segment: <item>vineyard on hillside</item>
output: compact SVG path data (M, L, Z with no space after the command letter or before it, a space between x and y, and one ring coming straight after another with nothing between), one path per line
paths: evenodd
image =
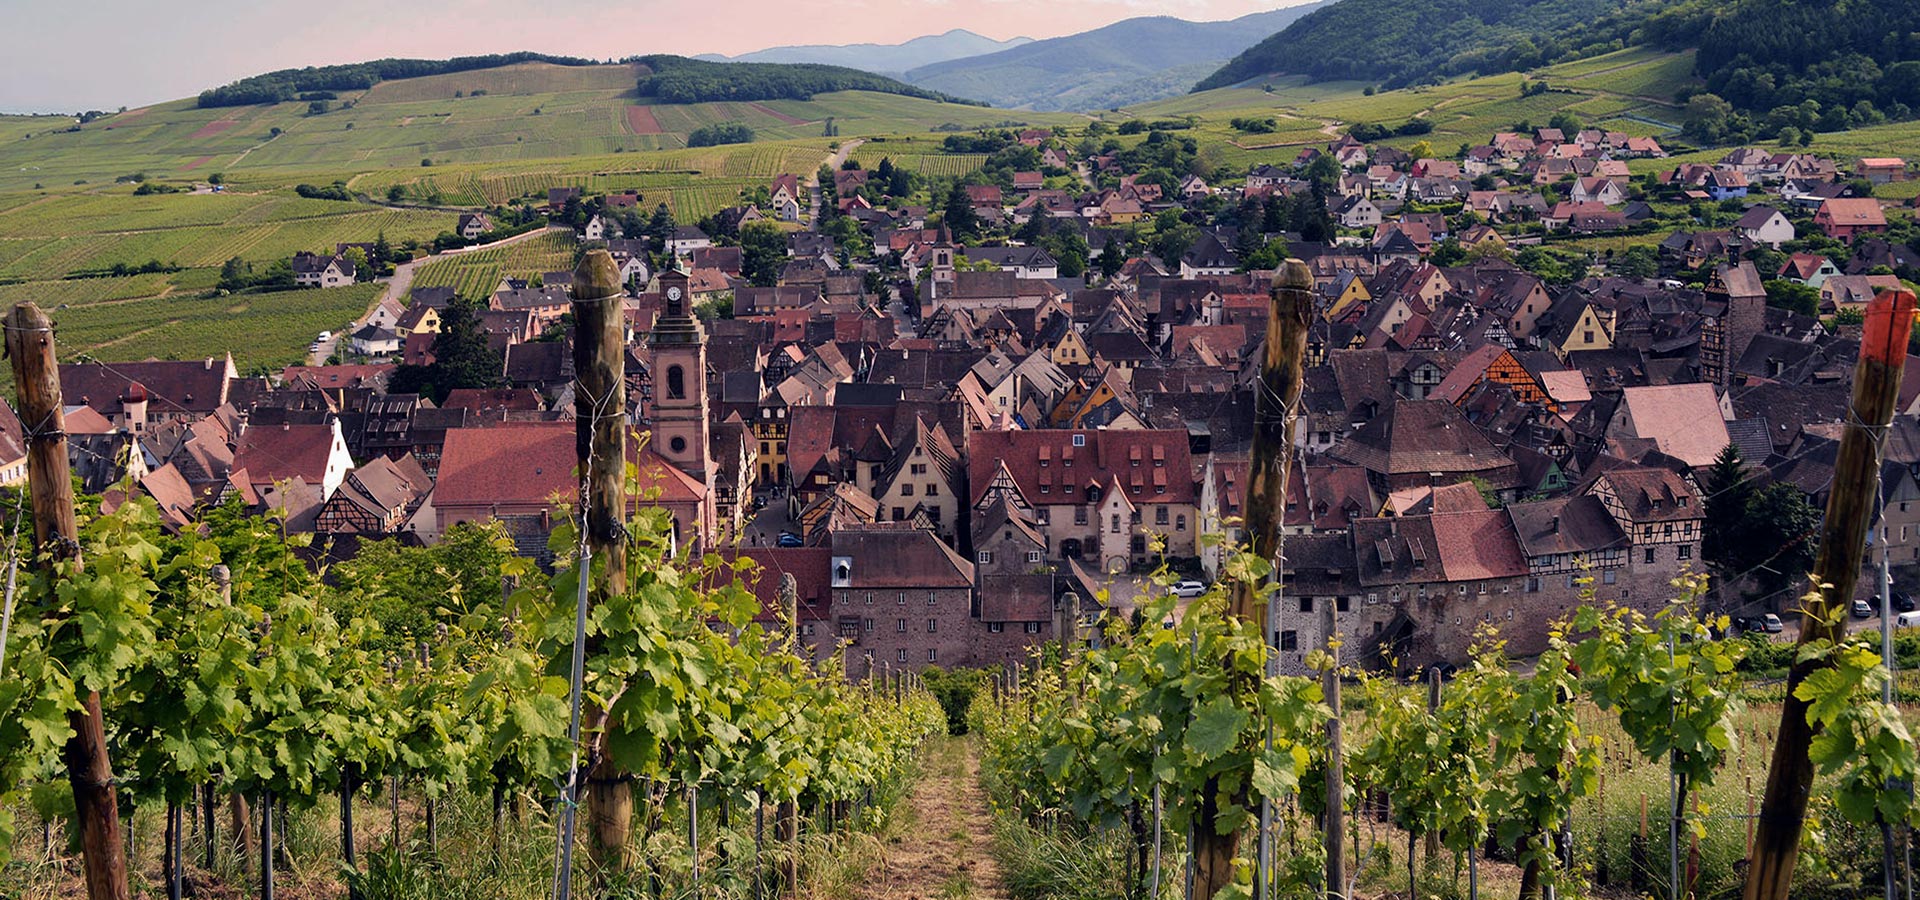
M413 283L417 287L452 286L462 298L482 301L495 291L503 278L530 279L542 273L573 269L576 241L571 230L551 230L508 246L439 256L420 264Z

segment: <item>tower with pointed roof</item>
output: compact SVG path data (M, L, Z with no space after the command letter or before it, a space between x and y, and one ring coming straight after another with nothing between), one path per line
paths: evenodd
M935 299L951 295L954 289L956 274L954 255L955 249L952 244L950 233L943 222L938 228L935 242L931 246L930 276L933 282L931 297Z

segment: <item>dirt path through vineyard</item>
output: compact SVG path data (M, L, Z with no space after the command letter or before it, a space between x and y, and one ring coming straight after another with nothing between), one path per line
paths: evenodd
M900 809L879 863L869 871L858 895L863 900L1004 900L1008 897L993 856L991 822L986 795L980 783L977 745L965 739L948 738L929 747L920 777Z

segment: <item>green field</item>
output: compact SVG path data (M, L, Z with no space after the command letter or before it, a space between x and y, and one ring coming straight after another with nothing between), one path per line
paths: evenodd
M1298 77L1275 79L1263 88L1226 88L1166 99L1125 109L1110 119L1199 117L1201 136L1213 135L1225 145L1219 157L1233 167L1291 157L1298 151L1283 148L1325 142L1324 126L1342 127L1361 122L1393 125L1418 117L1434 123L1431 134L1387 140L1402 147L1423 139L1449 153L1462 142L1478 143L1522 120L1542 125L1557 112L1571 112L1588 124L1633 134L1665 134L1677 127L1678 107L1670 98L1691 79L1692 53L1666 53L1645 49L1631 49L1527 73L1511 73L1367 95L1363 84L1340 82L1309 84ZM1231 117L1277 117L1282 130L1277 134L1241 135L1226 126ZM1521 80L1545 81L1553 90L1524 98L1520 93Z
M232 353L242 374L274 370L304 359L307 343L321 330L336 330L364 313L382 286L366 284L347 287L217 297L173 296L118 302L100 302L48 309L55 323L62 361L91 357L109 361L152 358L193 359Z

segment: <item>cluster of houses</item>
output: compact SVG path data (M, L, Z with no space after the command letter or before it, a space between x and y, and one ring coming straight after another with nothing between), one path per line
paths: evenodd
M1346 139L1282 165L1255 165L1243 186L1213 187L1191 176L1172 194L1125 174L1118 187L1077 196L1030 183L1011 193L969 189L969 200L1010 226L1043 214L1084 234L1096 253L1128 221L1223 192L1243 201L1309 190L1302 171L1324 152L1345 172L1328 211L1376 229L1372 239L1288 243L1313 272L1319 313L1311 329L1295 464L1284 510L1286 607L1275 629L1290 668L1320 643L1318 606L1331 603L1357 660L1415 666L1462 659L1477 628L1498 628L1516 654L1538 651L1552 623L1588 598L1651 609L1667 601L1678 573L1702 570L1704 471L1732 444L1758 479L1791 483L1823 504L1848 400L1859 327L1769 307L1764 282L1789 277L1852 309L1897 281L1868 271L1911 264L1907 248L1888 244L1878 201L1835 194L1841 173L1825 160L1738 151L1717 165L1672 170L1686 191L1780 191L1779 207L1755 202L1733 230L1677 233L1660 246L1661 275L1549 283L1493 252L1442 266L1428 257L1440 241L1506 246L1505 223L1550 221L1583 230L1587 203L1624 215L1624 158L1661 156L1656 141L1606 132L1500 134L1459 160L1420 160ZM1084 639L1109 606L1125 610L1156 589L1142 574L1163 563L1206 579L1221 577L1225 551L1203 535L1241 536L1258 370L1273 273L1243 270L1231 232L1208 227L1179 260L1134 255L1111 277L1066 278L1041 247L964 245L921 208L875 209L858 200L842 206L873 239L873 257L845 263L828 235L794 231L775 287L749 287L740 279L741 251L685 225L659 248L639 239L608 238L626 280L628 421L648 438L630 451L684 548L752 557L769 614L781 575L797 584L804 641L821 662L843 647L850 678L875 666L979 666L1016 660L1041 641ZM235 498L348 548L366 537L430 541L464 521L500 520L529 556L543 553L557 498L573 491L573 359L565 329L569 272L494 292L480 324L502 356L501 388L454 391L443 403L385 390L392 363L289 368L273 379L240 378L228 360L63 365L76 466L94 491L129 477L181 528L209 504ZM1920 565L1920 377L1909 377L1888 446L1881 531L1896 564ZM424 288L371 316L402 362L429 362L448 290ZM1781 272L1759 272L1746 251L1794 240L1793 207L1850 247L1850 259L1796 253ZM1441 198L1482 215L1456 235L1449 216L1408 207ZM0 417L0 475L15 471L20 423ZM778 219L797 205L798 184L786 177L770 186ZM1546 205L1537 189L1570 176L1578 198ZM733 316L702 320L696 306L729 295ZM1763 597L1749 610L1789 608L1792 597ZM1490 173L1502 184L1480 191L1468 181ZM1704 287L1671 276L1705 269Z

